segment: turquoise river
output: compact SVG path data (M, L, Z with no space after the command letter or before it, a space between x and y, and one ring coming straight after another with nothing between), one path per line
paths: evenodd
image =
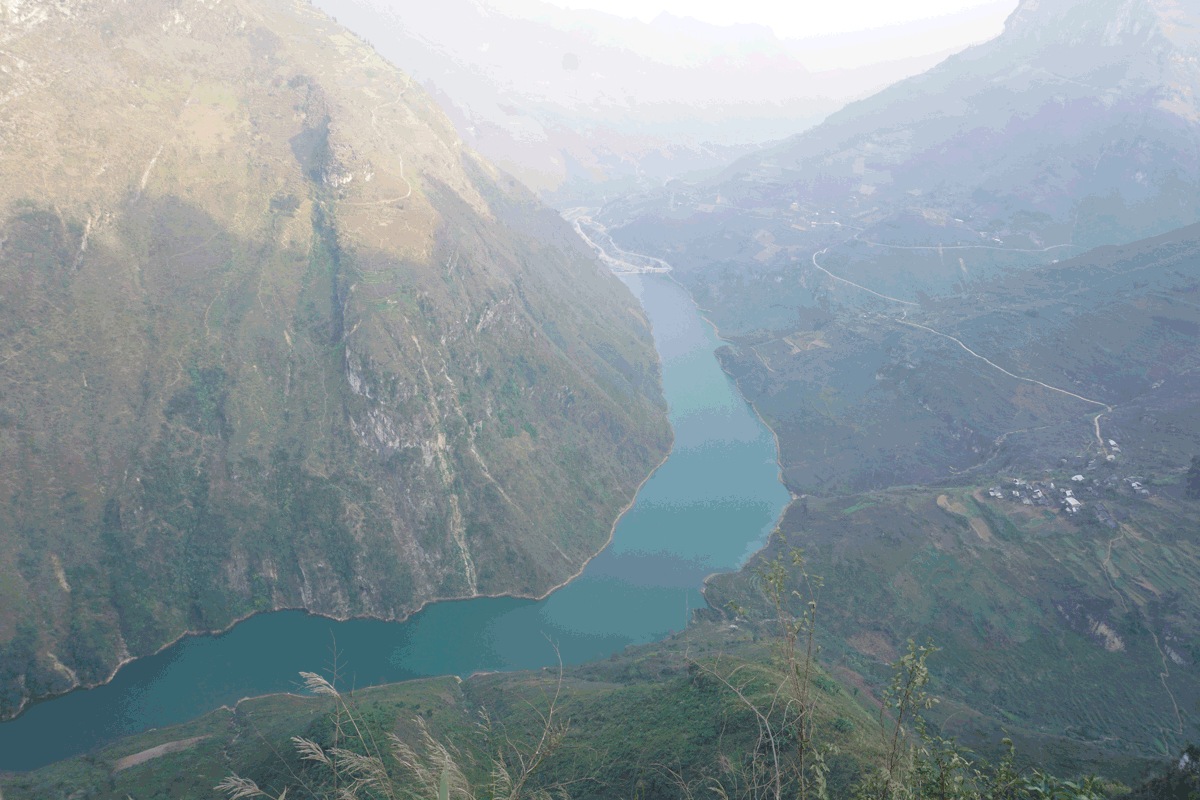
M699 590L708 574L735 568L763 544L789 498L778 479L775 442L720 368L713 351L722 344L681 287L665 277L633 275L623 279L644 306L653 325L676 442L670 457L642 488L633 506L617 524L612 543L573 581L541 602L503 598L436 603L402 623L361 620L337 622L292 610L258 615L220 635L187 637L158 654L128 664L107 685L36 704L17 719L0 725L0 770L26 770L91 749L119 735L180 722L248 696L296 690L299 670L322 671L333 639L357 686L442 674L466 675L475 671L541 667L555 663L554 640L567 664L603 657L630 644L650 642L686 625L692 609L705 604Z

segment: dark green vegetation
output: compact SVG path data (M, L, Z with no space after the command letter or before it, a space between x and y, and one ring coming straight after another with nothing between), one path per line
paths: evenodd
M579 246L568 226L524 189L461 146L435 103L404 74L311 7L298 3L66 4L58 15L14 18L2 57L17 89L0 138L0 603L0 717L15 714L30 700L105 680L123 660L153 652L187 631L220 629L253 612L294 606L337 617L403 618L430 599L509 593L537 597L568 578L606 542L614 519L671 444L652 341L632 296Z
M1131 791L1123 800L1189 800L1200 794L1200 747L1191 744L1178 761L1162 774L1148 780Z
M1200 500L1200 456L1193 456L1184 480L1183 496L1187 499L1192 500Z
M581 254L566 228L510 181L462 151L426 96L358 43L302 8L211 12L189 5L144 27L102 7L46 24L54 35L80 24L77 74L122 75L104 114L138 116L139 126L89 118L87 97L21 77L30 108L50 107L78 152L66 157L30 138L6 142L6 186L45 186L44 195L6 199L2 417L11 526L0 591L12 609L2 662L8 706L103 676L116 662L194 626L216 627L255 609L297 604L332 614L402 615L422 599L495 591L540 592L567 575L602 541L613 513L666 447L653 361L630 301ZM927 724L997 759L1007 730L1024 756L1062 775L1094 770L1130 782L1197 735L1199 520L1186 465L1198 450L1197 230L1066 256L1195 222L1194 124L1171 30L1145 2L1110 27L1112 6L1065 3L1070 18L1041 20L1026 2L1000 42L866 104L703 187L680 186L612 206L603 217L620 246L663 257L734 342L721 359L779 438L784 479L797 497L780 528L827 580L817 636L826 643L813 735L845 750L828 762L838 793L880 761L871 701L907 638L940 646L928 689L942 699ZM776 613L746 571L711 582L708 620L689 629L690 663L667 643L568 671L564 708L584 721L582 747L550 775L581 780L574 794L669 795L674 769L686 784L707 779L754 750L754 715L711 683L717 650L743 662L753 698L783 678L762 642ZM221 736L134 766L118 757L205 733L158 732L12 781L10 793L199 793L233 769L280 788L282 746L265 747L239 711L227 713ZM403 701L481 765L491 743L474 725L478 708L521 730L538 721L508 690L548 692L547 676L507 675L369 691L371 725L404 725ZM301 730L327 743L330 724L295 698L243 703L249 710L281 703L276 738ZM1043 151L1039 132L1078 121L1060 156ZM15 47L32 64L46 51L35 28ZM1014 117L1017 89L1034 87L1038 112ZM1016 479L1057 486L1014 498ZM1037 82L1011 65L1037 62ZM161 43L160 29L196 46ZM888 122L895 107L918 121Z

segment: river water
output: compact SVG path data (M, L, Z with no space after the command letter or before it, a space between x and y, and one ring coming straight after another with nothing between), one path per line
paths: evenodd
M676 442L670 458L643 486L632 509L619 521L611 545L591 562L581 576L545 600L481 599L433 604L403 623L362 620L336 622L290 610L256 616L217 636L188 637L157 655L129 663L109 684L35 705L17 720L0 724L0 770L26 770L91 749L116 736L181 722L244 697L296 689L299 670L320 671L327 666L333 639L357 687L424 676L555 665L554 640L567 664L604 657L628 645L653 641L685 626L693 608L705 604L699 590L706 575L736 567L764 543L789 498L779 481L774 440L719 367L713 352L721 344L681 286L662 276L630 275L622 278L642 303L653 325Z

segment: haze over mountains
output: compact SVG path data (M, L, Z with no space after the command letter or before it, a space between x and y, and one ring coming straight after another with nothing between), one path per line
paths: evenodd
M1179 10L1146 2L1108 6L1064 1L1021 5L1007 21L1005 34L840 111L818 127L732 165L719 177L693 185L680 183L609 204L599 214L620 246L666 259L724 332L758 344L799 328L813 330L832 321L837 309L864 309L901 318L947 308L930 300L957 298L957 319L1045 284L1047 272L1034 269L1104 243L1125 242L1200 220L1196 197L1200 128L1190 99L1197 84L1196 45ZM917 460L962 468L988 451L973 436L992 438L1017 427L1020 416L955 406L938 424L947 444L935 446L914 437ZM881 338L879 354L831 365L830 380L859 397L906 358ZM830 391L830 385L804 372L790 379L773 373L767 382L791 386L786 412L807 448L824 449L823 436L814 433L796 393ZM1029 376L1065 379L1082 394L1111 403L1114 389L1096 373L1094 358L1083 357L1083 372L1034 362ZM859 475L894 473L870 457L844 455ZM817 404L816 418L843 419L854 403ZM928 398L918 395L907 401L918 419ZM810 477L794 485L796 491L814 490L822 482ZM988 340L1005 349L1018 347L1011 337L993 336ZM838 358L823 348L803 362ZM794 461L814 469L809 449ZM1088 340L1066 339L1066 348L1091 346Z
M317 5L353 30L365 32L383 55L405 65L444 106L464 141L561 208L721 166L741 154L815 124L848 101L933 65L948 53L944 47L882 62L853 52L854 44L834 39L799 42L780 41L767 27L751 25L716 26L664 13L648 24L591 11L567 11L547 3L507 4L503 9L469 0L424 4L393 4L380 0L320 0ZM860 66L814 72L804 62L835 59L837 51ZM907 28L880 36L915 37ZM954 24L970 24L975 15L966 14Z
M931 722L993 755L1006 734L1062 769L1146 763L1200 734L1200 508L1180 484L1200 441L1200 5L1194 0L1021 0L997 38L959 53L815 76L792 47L756 26L723 29L664 15L648 25L534 5L524 19L459 0L392 11L360 0L319 2L379 50L295 0L4 6L0 271L4 547L2 709L104 677L121 658L150 651L185 629L219 627L250 611L293 605L335 615L402 616L425 600L489 593L540 594L571 575L603 542L616 513L671 444L645 318L605 267L671 271L729 343L716 357L777 438L782 481L794 496L779 529L830 583L821 637L846 692L878 690L910 637L944 648L931 685L949 710ZM735 648L776 629L751 564L709 582L704 634ZM578 672L641 693L647 682L693 691L685 664L656 650ZM562 206L604 261L533 193ZM776 536L763 557L786 552Z
M751 208L787 209L793 202L838 204L858 215L863 229L916 208L936 211L939 216L912 223L903 233L907 244L962 244L997 238L1034 248L1063 244L1087 247L1157 234L1196 221L1197 110L1194 97L1200 77L1192 18L1174 4L1060 2L1021 5L1009 19L1002 36L949 58L932 69L846 107L814 129L737 162L720 176L687 191L704 202ZM940 274L941 289L958 282L956 272ZM936 280L922 272L923 283Z
M817 175L883 203L900 201L906 193L921 198L921 203L1004 219L1010 232L1057 244L1051 233L1082 246L1128 240L1162 232L1196 220L1197 90L1200 79L1196 33L1182 6L1174 3L1060 2L1019 5L999 38L952 57L923 75L905 81L842 112L813 134L793 139L763 154L761 160L815 181ZM1039 221L1017 222L1028 214Z

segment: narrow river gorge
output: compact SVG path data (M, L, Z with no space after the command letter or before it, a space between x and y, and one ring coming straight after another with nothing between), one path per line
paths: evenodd
M27 770L88 750L119 735L180 722L248 696L295 690L300 672L326 669L334 639L349 682L362 686L423 676L546 666L556 663L553 641L568 664L606 656L628 645L653 641L687 625L692 609L705 604L700 591L706 575L735 568L765 542L789 497L778 479L775 441L721 369L712 351L721 344L683 289L665 276L627 275L622 278L643 305L653 325L676 442L670 457L642 488L633 506L618 523L610 546L589 563L582 575L544 600L481 599L433 604L402 624L359 619L341 623L291 610L252 617L222 635L186 638L157 655L126 665L108 685L37 704L18 719L0 725L0 770Z

